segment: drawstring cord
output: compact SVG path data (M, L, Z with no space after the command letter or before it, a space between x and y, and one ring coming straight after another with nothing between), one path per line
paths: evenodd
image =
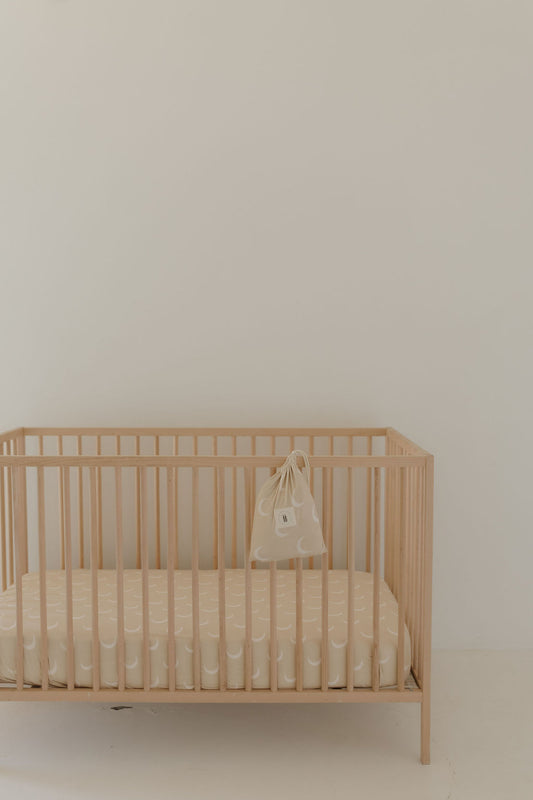
M309 486L310 482L310 465L308 456L306 452L302 450L293 450L289 455L283 465L279 468L282 475L282 482L289 469L292 467L298 468L298 456L301 456L304 462L304 472Z

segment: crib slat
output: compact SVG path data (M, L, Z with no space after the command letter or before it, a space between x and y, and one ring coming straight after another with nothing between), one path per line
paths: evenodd
M414 661L414 656L416 648L417 612L416 601L416 548L417 526L417 492L418 470L414 467L411 471L411 493L410 491L411 517L409 543L408 570L408 577L407 584L409 588L409 613L410 617L409 628L413 634L411 645L412 650L411 655Z
M386 579L393 594L395 593L395 558L396 536L396 474L397 470L394 468L387 468L385 473L386 477L386 488L387 504L386 513L387 517L386 524L387 528L385 548L388 553ZM387 452L390 456L395 454L395 443L392 439L387 439Z
M126 683L125 651L124 608L124 582L123 541L123 506L122 469L118 466L115 470L115 495L116 517L116 559L117 581L116 589L117 591L117 663L118 685L119 691L124 691Z
M135 471L135 508L136 530L136 569L141 569L141 486L140 467L137 467ZM140 455L140 436L135 436L135 455Z
M329 569L333 569L333 489L334 473L332 468L328 468L328 491L329 497L327 523L328 561ZM329 454L334 455L334 436L329 436Z
M396 597L398 596L399 578L399 561L401 517L401 469L394 469L395 479L395 511L394 522L395 526L394 545L394 592ZM397 442L395 445L395 454L400 455L401 451Z
M275 455L276 449L276 438L273 434L271 437L270 435L270 451L271 455ZM275 469L273 466L270 470L270 474L271 476L275 474Z
M373 645L372 668L372 689L377 692L380 688L380 665L379 663L380 653L380 557L381 531L380 526L381 486L381 472L380 468L374 468L374 540L373 563Z
M83 569L85 564L84 553L85 546L84 541L84 509L83 486L83 473L82 468L80 465L78 468L78 535L79 557L79 568ZM82 456L82 436L77 436L77 454Z
M149 606L149 556L147 498L147 468L142 466L141 471L141 570L142 592L142 619L143 659L143 687L144 691L149 691L151 679L150 649Z
M234 570L237 566L237 468L233 466L232 471L231 500L232 537L231 552L231 565ZM237 452L237 442L236 435L232 435L232 455L235 456Z
M6 499L7 515L7 522L9 549L8 572L8 585L12 585L14 578L14 530L13 507L13 478L12 469L7 469L7 495ZM8 455L12 455L14 449L10 440L6 445Z
M66 621L67 643L67 689L74 689L75 675L74 652L73 609L72 568L71 507L70 472L70 467L60 468L61 475L60 479L63 486L64 514L65 529L64 530L64 537L66 593Z
M418 675L418 651L419 639L420 605L421 601L419 591L420 586L419 557L420 524L421 476L421 472L417 467L414 474L415 489L414 494L414 517L415 515L414 528L413 566L415 590L414 591L414 619L413 630L412 653L412 662Z
M296 560L296 574L295 578L296 584L296 691L302 691L303 689L303 592L303 559L299 557Z
M321 602L322 619L321 623L322 627L321 662L321 691L328 691L329 669L329 577L328 571L329 567L329 555L327 551L321 555L321 583L322 587ZM322 468L323 506L323 517L325 521L329 520L329 506L331 502L331 497L330 493L331 485L329 478L328 472L330 468Z
M102 494L102 474L101 469L97 469L97 503L98 537L98 568L103 570L103 517ZM101 436L97 436L97 455L101 455L102 450L101 445Z
M175 537L174 560L174 569L178 570L179 566L179 492L178 486L179 482L179 470L176 466L175 470L174 479L175 490L174 495L175 500L174 501ZM179 456L179 437L177 434L174 438L174 455Z
M406 520L405 553L405 607L406 623L409 627L412 621L410 617L411 610L410 597L411 592L410 577L410 558L411 536L411 517L412 505L411 491L412 483L411 476L412 474L410 469L406 470L407 479L406 510Z
M60 567L63 571L65 568L65 510L64 487L62 476L62 470L60 466L57 471L58 475L58 504L60 528ZM63 437L58 434L57 441L57 447L58 455L63 455Z
M276 437L271 435L270 440L270 453L271 455L275 455L276 449ZM270 476L274 475L276 471L276 467L271 467L270 470Z
M218 506L217 471L215 468L213 471L213 557L213 569L217 569L218 561L218 541L217 537L218 525ZM218 441L216 436L212 436L212 454L217 456L218 448Z
M16 471L16 495L14 499L15 504L14 511L14 521L16 534L21 538L19 542L21 563L23 573L28 572L28 532L27 509L27 492L26 467ZM24 435L19 435L15 441L15 451L17 455L25 455L25 439Z
M370 573L371 567L372 535L372 521L371 517L372 501L372 468L367 468L366 496L366 571ZM372 455L372 451L373 441L372 436L367 436L367 455Z
M329 488L329 477L327 472L327 468L322 468L321 474L322 490L322 522L323 532L326 548L329 548L330 543L329 542L328 530L329 516L327 496ZM329 552L328 554L328 564L329 562Z
M322 628L321 643L321 691L328 691L328 663L329 633L328 629L329 623L329 617L328 608L329 604L328 587L328 554L324 552L321 556L321 584L322 588L321 599L321 624Z
M384 496L384 549L383 553L384 569L384 577L386 582L389 583L390 579L390 473L388 469L384 469L384 484L383 488ZM390 456L390 445L388 437L385 442L385 454Z
M48 651L47 614L46 559L45 520L45 506L44 473L42 467L37 467L38 516L38 539L39 561L39 585L40 607L40 654L41 684L43 690L47 690L49 682Z
M348 566L349 556L349 509L349 505L351 501L350 492L350 467L348 467L343 470L346 480L346 527L346 563ZM353 441L351 437L347 437L347 451L346 449L347 456L353 454ZM352 440L352 448L349 446Z
M289 450L291 453L294 449L295 445L295 437L290 435L289 440ZM289 563L289 569L294 571L295 567L295 560L290 558Z
M256 489L256 474L255 469L252 469L250 478L251 482L250 490L251 494L250 503L251 525L253 521L253 513L255 505ZM254 457L256 454L256 437L254 434L251 438L251 453ZM256 561L251 561L251 569L256 569L257 565Z
M410 630L414 630L414 604L413 600L414 594L413 565L414 566L413 556L414 548L414 530L416 522L415 505L415 484L416 472L414 468L409 468L408 522L406 543L407 543L406 553L407 553L406 561L407 571L406 576L407 598L406 608L407 614L407 623Z
M389 550L387 581L393 593L395 593L395 588L394 584L395 578L395 557L396 535L395 525L396 505L395 490L396 492L396 474L397 470L392 468L387 468L386 472L386 476L388 500L387 516L388 520L388 533L386 541L386 546ZM394 455L394 442L389 442L389 451L390 455Z
M198 468L192 467L192 568L192 593L193 639L193 678L195 691L201 691L201 661L200 638L200 609L199 586L199 521Z
M397 512L397 499L396 495L397 483L397 468L391 468L387 470L387 479L391 487L390 492L391 496L390 501L390 536L389 540L390 556L390 562L388 582L392 593L396 596L396 552L397 532L396 528ZM392 440L390 443L390 454L395 456L396 443Z
M405 553L408 504L407 500L408 490L408 476L406 468L401 468L400 489L400 505L401 509L400 528L399 567L398 598L398 640L397 663L397 683L399 692L404 690L404 669L405 643L405 598L406 588L405 573L406 569L405 558Z
M352 692L354 680L354 652L354 571L355 567L354 558L354 539L355 533L353 527L354 512L353 503L353 468L348 468L347 475L347 574L348 581L347 590L347 657L346 662L347 684L347 690ZM353 450L353 439L352 441L352 452Z
M329 546L328 537L328 531L327 527L328 521L327 496L328 486L329 483L327 475L327 468L322 467L321 470L322 505L322 527L324 540L326 548Z
M97 692L100 688L100 656L99 623L98 580L98 535L97 512L97 467L89 467L90 491L90 512L91 526L90 549L91 589L92 624L92 656L93 678L93 690Z
M24 653L23 630L23 593L22 584L24 568L23 558L20 538L16 535L15 542L15 591L16 613L16 635L17 639L16 648L16 683L17 689L22 690L24 682ZM5 478L2 473L2 485ZM10 472L12 468L8 468Z
M0 467L0 548L1 570L2 592L7 588L7 553L6 530L6 515L5 494L5 474L8 468ZM0 454L4 456L4 442L0 443Z
M160 468L156 467L154 470L154 494L155 516L155 561L157 570L161 568L161 510L160 505L161 501L160 496ZM154 455L158 456L160 452L160 436L154 436Z
M176 658L175 635L175 603L174 580L175 548L175 520L176 468L167 467L167 513L168 517L167 562L167 591L168 649L168 685L169 691L175 691L176 685Z
M414 564L414 579L416 587L415 590L414 605L416 610L413 636L414 640L413 652L411 656L412 663L415 667L418 676L420 633L420 620L422 600L420 594L421 579L420 572L420 562L419 558L420 548L421 527L422 521L421 515L422 499L422 470L418 468L415 471L416 478L415 499L415 515L416 519L415 528L415 541L413 558Z
M277 565L275 561L271 561L269 571L270 583L269 581L270 591L270 687L271 691L278 691L278 682L277 659L278 655L277 636Z
M218 566L219 622L219 687L221 691L225 691L227 686L226 667L226 600L225 571L225 480L224 467L218 468L216 473L217 479L218 499L217 503L218 521L218 535L217 539L218 549L218 554L217 562Z
M244 538L245 580L245 650L244 654L245 658L245 690L249 692L252 688L253 661L252 644L252 583L250 555L251 519L251 467L245 467L245 515Z
M311 466L310 471L310 491L314 499L314 470ZM314 437L309 435L309 455L312 456L314 455ZM308 569L314 569L314 558L315 557L311 556L308 561Z
M421 623L420 668L419 677L429 700L429 688L431 680L430 670L431 662L431 591L432 559L433 543L432 545L433 525L434 457L428 457L423 472L423 505L421 551L421 591L422 595L421 608ZM430 709L426 708L425 714L429 714Z
M420 507L419 512L420 516L419 527L418 552L418 573L419 591L418 598L419 610L418 633L417 676L421 680L422 669L424 626L424 613L423 609L424 599L424 540L425 528L426 506L426 472L422 467L420 478Z

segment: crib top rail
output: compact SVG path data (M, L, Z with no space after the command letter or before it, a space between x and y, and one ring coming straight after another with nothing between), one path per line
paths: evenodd
M46 427L36 428L18 428L17 432L23 431L25 435L31 436L42 435L75 435L90 436L94 435L109 436L119 435L124 436L157 436L191 436L195 435L204 436L278 436L386 436L388 431L394 429L385 427L298 427L294 428L288 427L275 428L262 427L163 427Z
M274 469L280 466L288 452L296 447L308 450L311 466L317 468L418 466L430 455L393 428L163 428L92 428L52 427L48 428L19 428L0 436L0 463L4 466L23 466L73 467L77 466L138 467L266 467Z
M75 467L81 465L88 467L192 467L265 467L276 468L282 465L286 458L278 456L222 456L218 455L206 456L191 455L187 456L118 456L108 455L92 456L88 455L72 456L62 456L0 455L0 466L39 467ZM426 455L397 455L371 456L314 456L309 458L311 468L363 467L368 468L415 467L424 465L427 459Z
M217 456L216 462L204 461L203 466L222 466L221 456L228 459L226 466L237 465L230 457L237 457L240 465L244 465L243 458L251 455L254 459L249 465L279 467L277 456L297 447L307 450L312 458L320 458L313 465L318 467L337 466L385 466L385 463L371 461L367 459L387 455L387 465L391 464L389 454L393 451L396 458L430 456L425 450L391 427L272 428L186 427L181 428L157 427L22 427L0 434L0 457L16 457L18 465L23 465L22 459L31 456L33 465L36 457L61 457L78 458L97 457L100 464L134 466L132 462L111 462L108 458L129 456L141 458L140 464L146 464L148 455L154 466L169 466L169 460L154 462L152 458L173 456L172 466L179 466L174 457L194 456L196 466L202 465L199 460L209 456ZM38 462L43 465L74 466L76 462ZM193 446L183 449L179 444L185 440L190 440ZM161 443L171 440L174 447L160 447ZM323 457L332 457L336 461L325 463ZM341 457L351 457L349 462L341 463ZM259 458L276 458L259 463ZM115 444L102 446L113 439ZM181 465L186 466L191 462L187 460ZM133 442L134 446L128 446L127 441Z

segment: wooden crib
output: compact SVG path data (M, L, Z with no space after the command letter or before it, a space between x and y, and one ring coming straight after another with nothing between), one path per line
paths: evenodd
M391 428L273 429L182 428L20 428L0 435L0 699L114 702L413 702L421 704L421 763L430 759L430 693L433 457ZM309 452L312 488L329 552L321 556L265 565L249 562L248 554L256 490L295 447Z

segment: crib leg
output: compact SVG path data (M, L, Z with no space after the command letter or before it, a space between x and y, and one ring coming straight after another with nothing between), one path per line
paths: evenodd
M421 745L420 758L423 765L430 765L430 700L429 696L423 699L421 705Z

